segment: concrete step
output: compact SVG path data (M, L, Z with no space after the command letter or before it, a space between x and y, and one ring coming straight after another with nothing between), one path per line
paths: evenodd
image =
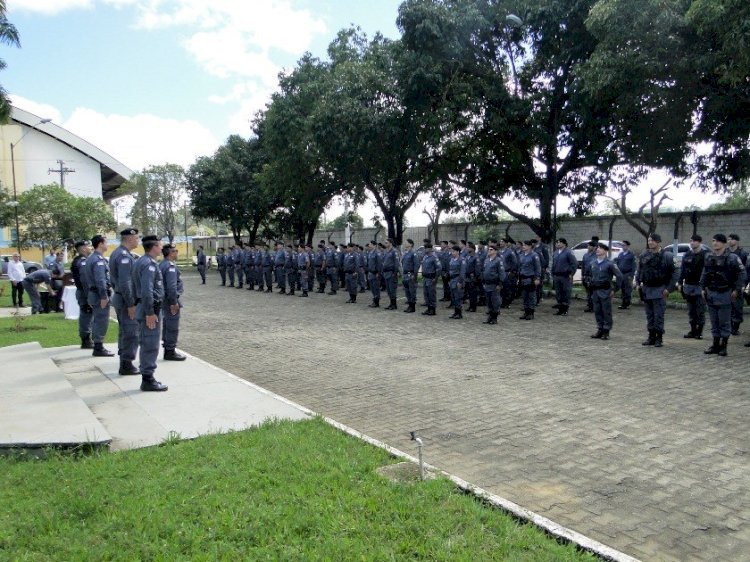
M0 449L43 449L48 447L67 448L80 446L107 447L111 441L110 435L77 393L66 377L52 360L47 352L36 342L0 348L0 441Z

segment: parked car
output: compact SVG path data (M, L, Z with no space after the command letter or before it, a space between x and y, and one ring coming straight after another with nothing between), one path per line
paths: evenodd
M27 261L22 259L22 263L27 274L38 270L43 268L43 266L36 262ZM8 255L1 255L0 260L2 264L2 274L7 276L8 262L12 260L12 254Z
M690 251L690 243L678 243L677 252L674 256L675 266L681 266L682 261L685 254ZM667 250L673 251L673 244L667 244L662 246ZM701 244L702 249L706 251L711 251L709 247L705 244Z
M571 249L578 263L579 270L581 268L583 256L587 252L589 240L581 242L572 248ZM606 244L610 247L611 253L611 258L614 259L624 248L622 241L615 240L610 243L608 240L601 240L599 241Z

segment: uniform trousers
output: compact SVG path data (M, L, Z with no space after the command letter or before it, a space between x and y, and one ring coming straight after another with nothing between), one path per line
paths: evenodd
M461 309L463 305L464 289L464 283L457 278L451 278L449 284L451 292L451 303L454 308Z
M623 274L623 278L621 288L622 306L627 307L632 303L633 283L633 276L632 272L627 274Z
M327 267L327 276L331 282L331 291L337 291L339 287L338 278L338 269L335 267Z
M218 271L221 279L222 285L226 285L227 276L226 273L226 267L218 267Z
M356 272L345 272L345 281L346 289L349 295L353 298L355 298L358 292L358 276Z
M535 310L537 303L537 291L532 279L522 279L521 284L521 293L524 310Z
M643 301L645 306L647 321L647 329L650 331L655 331L659 333L664 333L664 323L666 307L666 300L662 297L654 299L646 299Z
M139 361L139 368L144 379L152 379L157 366L157 360L159 352L162 326L162 318L159 314L154 329L147 328L145 317L139 318L140 336Z
M417 292L416 275L409 273L405 273L403 277L402 283L408 304L416 304L417 296Z
M179 325L181 313L181 305L178 309L176 314L172 314L168 304L163 312L163 321L162 340L165 351L173 351L176 349L179 332Z
M389 299L393 300L397 298L397 277L396 273L392 272L384 272L383 275L385 282L386 291L388 295Z
M32 312L36 312L39 313L43 312L43 308L37 285L24 279L21 283L26 292L29 296L31 303Z
M286 276L285 271L283 266L275 266L275 275L277 287L281 289L286 289Z
M380 299L380 280L378 275L374 273L368 273L368 279L373 299Z
M267 290L271 290L272 288L272 268L269 266L264 266L263 269L263 274L265 281L265 285Z
M93 304L91 304L91 298L89 298L89 303L93 310L92 315L92 322L91 326L92 340L95 343L103 343L104 339L106 335L109 323L110 306L109 301L103 309L98 300Z
M502 303L501 296L501 285L484 284L483 287L489 314L495 316L498 314Z
M436 296L436 279L429 279L425 278L423 281L423 294L424 300L428 307L435 310L437 301Z
M206 266L204 265L198 265L197 268L198 271L202 281L205 285L206 276L205 275L206 270Z
M559 305L568 307L570 303L573 283L572 282L569 275L559 275L555 274L553 278L556 300Z
M613 323L612 314L612 289L597 289L592 291L592 297L593 309L598 329L610 331Z
M90 338L92 329L92 309L86 301L84 293L81 289L76 289L76 297L80 310L78 322L79 328L79 336L83 339Z
M732 312L734 301L731 300L731 291L715 291L707 290L707 295L706 302L708 306L709 315L711 323L711 331L713 337L726 338L730 337L732 328Z
M135 360L139 343L139 338L140 330L136 318L131 319L127 312L127 308L123 307L121 303L121 299L118 299L119 295L114 295L113 301L118 302L116 306L113 304L118 322L119 326L118 333L118 353L122 360L132 361Z

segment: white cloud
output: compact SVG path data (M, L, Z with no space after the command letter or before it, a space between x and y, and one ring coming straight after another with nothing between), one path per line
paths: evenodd
M130 116L112 114L105 115L88 108L77 108L63 126L70 131L98 147L134 170L138 170L150 165L174 163L189 167L198 156L211 155L220 144L207 128L195 121L182 121L161 118L153 115L145 114Z
M91 8L93 4L92 0L9 0L7 3L9 12L20 11L25 11L44 14L45 15L53 15L71 9Z
M43 103L36 102L17 95L12 94L10 97L12 105L31 113L43 119L51 119L54 124L60 124L62 118L61 113L58 109L51 105Z

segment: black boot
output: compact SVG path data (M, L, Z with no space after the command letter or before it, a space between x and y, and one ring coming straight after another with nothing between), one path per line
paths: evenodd
M139 375L141 374L138 368L129 360L120 360L119 375L123 376L134 375Z
M642 344L644 346L652 346L655 344L656 338L656 332L653 330L649 330L648 337Z
M356 303L357 298L357 294L356 292L350 295L351 304L352 303Z
M482 323L486 324L491 325L497 324L497 313L491 311L488 315L487 319Z
M523 312L524 312L523 316L519 317L519 319L524 320L529 320L529 311L528 309L524 309Z
M164 355L164 360L173 361L186 361L186 356L179 353L175 350L166 350L165 348Z
M656 331L656 335L654 345L654 347L662 347L663 345L663 332L661 331Z
M591 335L590 338L595 339L601 339L603 335L604 332L605 331L600 328L598 328L596 333Z
M428 307L426 311L421 314L423 315L432 316L436 315L435 308L433 307L428 306Z
M740 323L733 321L731 323L731 335L739 335L739 329Z
M103 347L103 343L94 343L93 351L92 356L97 357L112 357L116 354Z
M476 305L472 306L470 306L467 310L467 312L476 312L477 310Z
M690 323L690 331L682 336L686 339L690 339L695 338L695 333L696 329L695 324Z
M461 319L463 318L462 313L462 309L459 307L455 307L454 310L454 314L448 318L455 319Z
M379 298L373 298L373 300L371 304L367 306L370 308L379 308Z
M610 331L608 330L602 330L602 334L600 339L605 340L609 340L609 335Z
M414 313L415 311L415 303L408 303L408 307L404 310L404 313Z
M332 290L327 293L327 294L331 296L335 296L337 293L337 291Z
M568 305L558 305L558 311L554 314L557 316L567 316L568 310Z
M302 297L308 297L308 291L303 291L301 295L298 296Z
M704 351L704 354L716 354L718 353L721 346L721 338L717 337L713 337L713 342L711 346Z
M94 345L91 339L90 335L87 335L81 338L81 349L93 349Z
M750 341L748 341L748 342L744 344L744 347L750 348Z
M695 325L694 336L693 334L694 339L702 340L703 338L702 333L704 328L704 324L697 324Z
M390 299L390 304L387 308L386 306L386 310L397 310L397 299Z
M167 391L168 387L153 378L153 376L148 377L144 377L140 386L140 390L146 392L156 392Z
M718 353L719 356L725 357L727 356L727 352L728 338L721 338Z

